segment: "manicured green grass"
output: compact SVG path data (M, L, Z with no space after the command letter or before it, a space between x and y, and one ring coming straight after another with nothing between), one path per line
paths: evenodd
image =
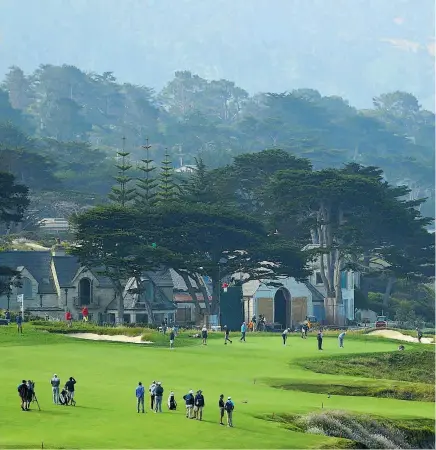
M165 336L159 346L83 341L66 336L33 330L27 325L23 336L16 336L14 327L0 327L0 377L1 381L0 448L41 448L42 441L45 448L305 448L338 447L344 445L336 439L289 430L281 424L258 418L270 414L301 414L330 409L380 415L394 419L434 418L434 403L335 395L328 399L326 394L274 389L269 384L275 379L303 382L347 384L351 381L364 383L363 375L320 374L304 368L297 361L304 357L311 359L333 356L396 351L397 343L380 339L347 339L346 349L338 349L336 337L325 338L323 355L318 354L315 335L305 340L293 335L284 348L280 336L247 336L247 343L240 343L235 334L233 345L224 345L221 336L213 337L207 346L202 346L198 340L184 337L177 341L175 351L163 347ZM165 390L164 399L174 389L180 409L174 413L164 410L163 414L137 414L134 393L138 380L147 385L154 379L162 381ZM77 407L54 406L51 402L50 379L55 372L64 380L71 375L77 379ZM189 421L184 417L182 396L190 389L202 389L206 400L204 422ZM21 412L16 387L23 377L36 380L36 390L42 411ZM234 428L220 427L218 423L218 397L221 392L235 400ZM406 352L416 349L415 344L405 344Z
M380 354L373 354L349 356L341 356L326 360L322 359L304 360L300 363L304 368L321 373L355 375L363 376L371 378L408 381L432 384L430 385L434 386L435 380L435 359L434 346L426 345L420 345L421 350L417 350L410 352L392 352Z

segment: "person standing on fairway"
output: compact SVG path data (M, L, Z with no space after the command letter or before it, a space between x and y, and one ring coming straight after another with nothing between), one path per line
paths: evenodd
M23 318L22 314L20 311L16 317L17 329L17 330L19 334L22 334L23 330L22 326Z
M231 397L228 397L224 407L227 414L227 424L229 427L233 427L233 422L232 420L233 416L234 404L231 399Z
M141 412L140 411L140 406L143 414L145 412L144 409L144 400L145 390L143 384L142 386L142 382L139 382L135 392L137 400L137 413Z
M287 327L282 333L283 343L283 345L286 345L287 338L289 330Z
M219 404L218 404L220 412L220 425L224 425L223 421L224 417L225 407L224 398L224 394L221 394L219 398Z
M203 345L207 345L208 332L206 326L207 325L204 325L201 332L202 334L202 343Z
M154 409L155 398L156 388L156 383L157 382L153 381L149 388L150 398L150 405L152 412Z
M225 336L225 340L224 344L227 345L227 341L229 341L232 345L232 342L229 337L230 331L227 326L224 326Z
M240 341L246 342L245 338L246 334L247 327L245 322L243 322L241 326L241 336Z
M317 334L318 350L321 350L322 352L323 334L321 328Z
M74 400L75 392L75 388L76 380L72 377L70 377L68 381L67 381L65 385L65 389L67 390L71 403L71 405L76 405L76 401Z
M174 349L174 345L175 335L174 329L172 327L170 334L169 339L170 337L170 349Z
M192 414L193 408L195 401L193 393L193 390L191 390L182 398L185 400L186 412L186 418L190 419L193 418Z
M194 410L194 417L198 420L202 421L203 410L205 403L204 397L201 390L199 390L196 395L195 397Z
M87 307L88 306L84 306L82 309L82 313L83 319L84 322L88 322L88 319L89 311Z
M59 404L59 394L60 380L55 373L53 377L50 381L52 387L53 403L55 404Z
M343 344L344 338L346 334L345 330L344 332L341 332L338 337L339 345L340 348L343 348L344 346Z
M28 388L26 380L22 380L22 382L18 387L18 393L21 400L21 407L22 411L26 411L27 400L28 392Z
M163 394L164 390L161 384L161 382L157 382L157 384L155 392L155 412L158 413L156 412L162 413L162 406Z

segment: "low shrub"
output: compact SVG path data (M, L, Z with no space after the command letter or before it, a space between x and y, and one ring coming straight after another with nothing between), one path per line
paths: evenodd
M273 420L285 424L286 428L315 434L319 434L344 439L343 448L384 449L435 448L435 434L433 421L425 419L417 420L391 420L374 416L353 414L341 411L330 410L302 415L281 415L273 417L267 417L267 420ZM335 448L339 448L335 442Z

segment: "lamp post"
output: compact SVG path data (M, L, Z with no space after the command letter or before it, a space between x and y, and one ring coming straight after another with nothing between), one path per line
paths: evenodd
M7 297L7 308L9 311L10 307L10 298L11 294L10 290L8 290Z
M69 310L68 309L68 292L69 288L66 288L64 289L65 293L65 311Z
M223 257L218 261L218 282L219 286L218 297L218 322L219 326L222 327L221 320L221 265L227 263L227 259Z

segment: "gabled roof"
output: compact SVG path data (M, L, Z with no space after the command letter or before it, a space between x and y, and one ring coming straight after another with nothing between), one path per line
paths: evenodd
M77 258L72 256L54 256L53 261L55 268L60 287L69 287L75 275L80 268L80 264Z
M43 294L55 293L56 292L53 280L52 279L50 267L51 255L50 251L7 251L3 252L0 252L0 266L5 266L15 270L21 266L25 267L37 281L39 288L38 293Z
M67 287L71 286L73 280L82 266L79 261L77 257L69 255L63 256L54 256L53 261L60 286L63 287ZM99 282L100 287L111 287L112 285L110 279L98 273L99 268L90 269L93 274ZM87 269L83 267L84 270L88 270Z

